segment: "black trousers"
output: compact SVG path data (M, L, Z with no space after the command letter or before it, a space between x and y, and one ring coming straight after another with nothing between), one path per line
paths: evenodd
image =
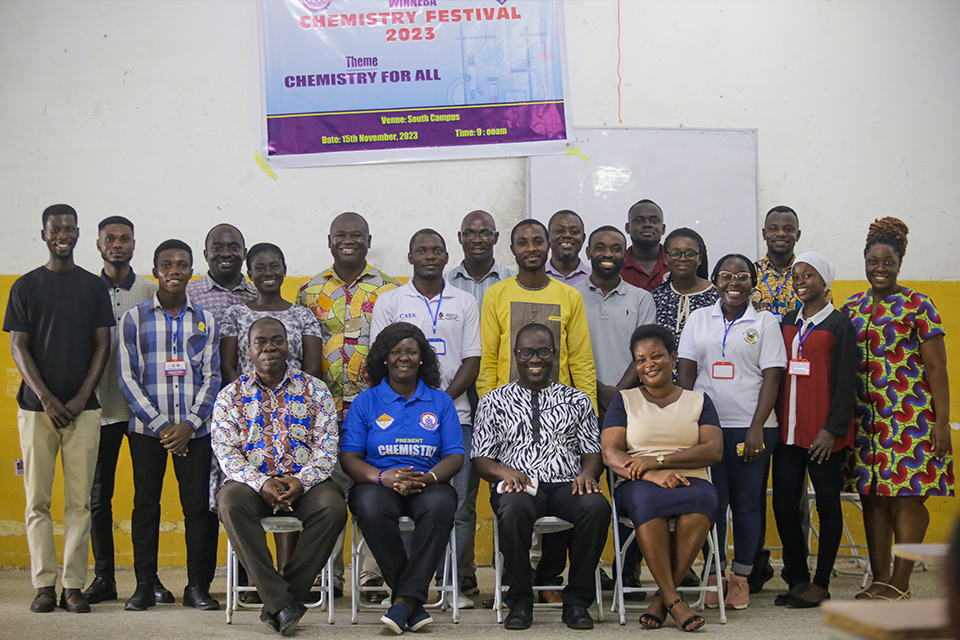
M212 453L210 435L189 440L187 456L173 456L174 471L178 482L180 502L184 516L188 582L207 587L212 582L216 565L219 530L217 515L209 510L209 479ZM157 580L159 533L161 514L160 500L167 463L167 452L158 438L134 433L129 433L129 443L133 467L135 493L131 527L136 578L138 582Z
M805 474L808 472L815 491L819 528L819 542L816 572L812 583L827 590L842 536L842 510L840 497L843 485L842 467L845 457L842 452L834 452L829 459L819 464L811 460L808 449L780 442L773 457L773 507L778 530L783 546L784 573L796 583L810 582L810 575L807 565L807 538L804 534L801 514L797 507L799 501L805 498L806 492Z
M95 576L115 581L115 551L113 533L113 522L112 499L115 487L116 468L123 439L128 431L128 421L101 426L98 456L91 493L91 543L95 564Z
M264 502L259 493L246 484L228 480L218 494L219 514L239 560L253 578L259 593L269 612L274 614L295 601L302 602L306 600L316 577L326 563L346 520L346 508L342 490L331 480L324 481L310 488L294 503L292 515L301 520L303 526L293 556L280 572L276 569L260 520L274 514L272 508Z
M508 608L533 601L532 576L529 554L534 524L538 518L549 515L561 518L573 524L568 585L562 591L563 604L579 604L587 606L593 602L595 593L595 571L607 539L611 516L610 504L602 493L572 495L572 482L560 483L540 483L536 497L525 493L497 493L495 485L491 485L491 505L497 517L501 552L504 558L504 576L510 586L505 599Z
M427 601L430 581L445 553L457 508L458 497L455 489L447 483L427 486L419 494L404 496L390 488L370 483L357 483L351 488L348 499L350 510L357 520L366 544L376 560L386 584L390 587L393 601L400 597L411 597L421 602ZM405 549L399 526L400 516L409 516L415 523L409 558Z

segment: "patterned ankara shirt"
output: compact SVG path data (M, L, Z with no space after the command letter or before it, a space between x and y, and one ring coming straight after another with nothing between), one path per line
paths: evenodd
M158 284L142 276L138 276L131 270L125 281L118 286L102 271L101 278L107 286L110 298L112 312L117 322L111 329L111 343L108 361L96 390L97 397L102 410L101 425L106 425L129 422L130 414L129 406L119 386L118 350L119 342L119 330L124 314L137 304L153 296L158 291Z
M217 397L213 415L212 446L220 465L228 479L246 484L258 492L269 477L296 476L307 490L330 477L338 456L338 430L334 402L324 382L299 370L288 367L285 377L274 390L263 385L255 373L244 375L225 387Z
M338 419L342 422L349 406L356 396L367 388L364 376L365 364L370 346L370 331L373 309L377 298L380 294L400 286L400 282L367 264L364 270L354 283L349 285L341 280L332 267L325 272L313 278L300 289L297 299L297 303L310 309L320 322L324 344L322 368L323 378L336 404Z
M186 294L201 306L212 314L217 322L220 323L225 313L230 307L248 302L256 298L259 294L253 284L243 278L235 289L228 290L215 282L211 277L207 275L187 285Z
M481 398L474 423L472 457L486 457L536 478L539 482L554 483L573 481L582 471L580 456L584 454L601 453L600 436L596 414L589 397L577 389L555 382L545 389L537 391L526 389L513 382L490 391Z
M802 307L802 303L798 300L792 286L792 271L794 260L783 270L777 269L766 255L760 260L754 263L757 271L757 284L752 293L751 298L754 308L758 311L770 311L781 324L784 317L789 312ZM828 290L825 297L826 301L833 304L832 292Z

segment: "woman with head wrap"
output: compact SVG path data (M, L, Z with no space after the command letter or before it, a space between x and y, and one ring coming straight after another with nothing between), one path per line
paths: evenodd
M891 565L891 543L922 543L930 517L924 502L930 496L954 496L954 480L949 423L949 389L943 327L937 310L928 297L898 284L897 279L907 244L907 225L895 218L887 217L871 223L864 252L866 276L871 288L848 299L842 308L856 329L860 360L857 383L854 454L847 465L848 483L860 493L873 582L857 599L908 600L913 562L897 557Z
M842 535L841 491L843 486L842 469L853 441L852 422L855 399L856 370L858 359L855 333L850 320L826 300L834 278L834 265L818 252L806 252L797 257L792 268L792 288L803 307L785 314L781 331L790 361L783 379L776 409L780 432L779 443L773 457L773 504L777 526L783 545L784 570L782 574L791 590L777 597L776 604L796 608L816 607L829 596L829 583ZM807 546L798 505L806 493L806 473L814 485L819 521L819 546L816 571L812 583L807 565Z

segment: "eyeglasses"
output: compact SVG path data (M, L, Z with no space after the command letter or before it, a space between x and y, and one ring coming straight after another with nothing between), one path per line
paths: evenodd
M525 361L529 360L536 354L539 359L544 360L552 357L555 352L555 349L541 348L536 350L527 348L515 349L515 352L519 360Z
M751 274L748 272L742 272L735 274L728 271L720 271L718 275L719 282L730 282L735 279L738 283L743 284L751 283Z
M494 232L489 230L483 230L478 232L469 230L467 231L462 231L461 234L464 239L471 240L479 237L484 240L488 240L494 236Z
M698 251L692 250L686 250L682 251L678 249L670 249L665 252L668 256L675 260L679 259L681 256L688 260L693 260L700 255Z

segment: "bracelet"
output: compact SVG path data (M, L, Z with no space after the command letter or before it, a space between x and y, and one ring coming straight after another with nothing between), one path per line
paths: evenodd
M383 473L387 470L381 470L378 475L378 485L383 486L382 483L382 477Z
M436 474L433 471L427 472L434 477L435 483L435 484L439 484L440 482Z

